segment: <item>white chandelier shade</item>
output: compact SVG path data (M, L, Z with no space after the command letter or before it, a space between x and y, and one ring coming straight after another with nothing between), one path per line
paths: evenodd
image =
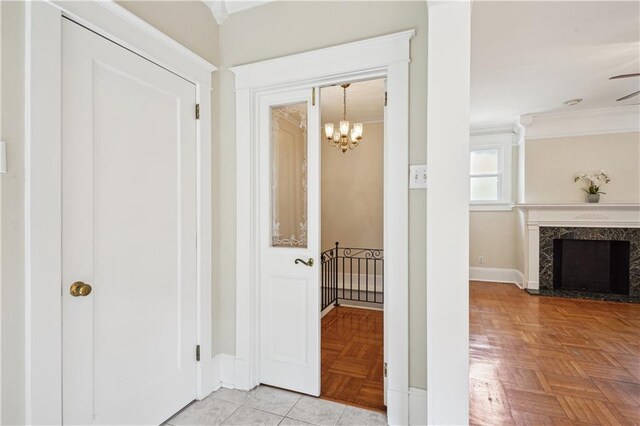
M343 88L343 120L340 121L337 130L334 123L327 123L324 125L325 135L332 146L340 149L344 154L348 149L353 149L361 142L363 135L363 123L354 123L352 128L350 123L346 118L347 109L346 102L346 90L351 84L344 84L340 86Z

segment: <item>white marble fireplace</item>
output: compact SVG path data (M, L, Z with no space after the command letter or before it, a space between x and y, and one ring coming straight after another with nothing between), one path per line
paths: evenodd
M613 203L591 204L582 203L562 204L547 204L525 203L518 206L523 211L524 229L524 288L530 290L540 290L540 227L579 228L640 228L640 204L634 203Z

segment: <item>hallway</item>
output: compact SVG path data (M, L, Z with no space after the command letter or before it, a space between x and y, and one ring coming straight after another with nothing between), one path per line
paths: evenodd
M383 334L383 312L378 310L356 308L341 306L333 309L322 318L322 338L321 349L322 375L321 398L341 402L347 404L380 411L386 411L383 389L384 385Z

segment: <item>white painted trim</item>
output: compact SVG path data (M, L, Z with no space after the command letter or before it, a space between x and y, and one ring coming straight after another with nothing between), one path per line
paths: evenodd
M586 209L595 210L628 210L632 211L636 210L640 210L640 203L518 203L516 207L531 210L545 209L548 210L582 210Z
M25 376L26 384L25 407L26 424L61 423L62 387L62 344L61 255L61 53L61 19L59 13L47 4L38 2L27 2L25 20L26 39L25 56L25 275Z
M510 203L469 203L469 210L472 211L512 211L515 205L509 202Z
M501 268L475 267L469 267L469 280L472 281L497 282L502 283L515 283L518 287L523 288L524 277L523 273L515 269Z
M395 142L384 146L384 201L385 281L395 283L385 290L385 312L390 320L384 325L395 331L388 337L388 417L391 424L406 424L408 420L409 359L408 324L408 182L406 178L408 167L408 121L410 40L416 32L411 30L386 36L232 68L236 78L236 212L237 216L236 239L236 357L235 370L236 386L241 389L250 389L259 384L258 363L260 349L259 345L258 302L259 283L257 267L259 263L257 199L258 178L256 152L257 131L255 120L259 95L268 91L312 87L352 80L387 78L388 105L386 111L385 140Z
M327 48L310 51L294 55L243 65L234 66L230 68L236 79L236 90L251 88L255 89L312 80L322 80L330 76L342 75L343 79L349 78L349 74L370 70L386 68L391 64L399 62L404 63L410 61L409 42L415 35L415 29ZM315 67L309 67L307 63L314 63ZM356 68L354 62L359 63Z
M566 137L636 132L640 131L640 106L636 105L579 110L565 110L558 112L543 113L526 115L521 117L520 121L526 128L525 140L529 140Z
M528 289L539 289L539 242L541 226L566 227L577 227L640 228L640 204L634 203L591 204L587 203L553 204L538 204L531 203L520 205L526 212L525 220L525 274L524 278Z
M467 424L469 420L469 347L468 343L469 315L469 130L471 22L470 1L432 4L428 9L427 132L427 157L429 172L429 188L427 192L426 243L427 382L428 424Z
M427 417L427 390L411 387L409 389L409 425L414 426L420 426L427 425L428 422Z
M371 310L376 311L384 311L384 309L383 305L372 306L358 305L358 301L352 301L346 300L340 302L339 306L349 307L357 309ZM362 303L367 303L365 302L359 302Z
M274 0L247 0L241 1L219 0L201 0L207 5L219 26L225 22L229 15L236 13L268 3Z
M26 376L26 424L62 424L62 352L61 258L61 57L62 47L61 29L63 16L70 17L99 34L152 61L196 85L196 97L201 105L201 119L196 122L198 166L198 244L197 248L198 276L198 341L201 345L201 359L211 359L211 272L211 132L210 96L211 72L216 68L110 0L77 2L26 2L25 107L25 322L27 326L25 340ZM211 362L198 368L197 394L200 399L212 388L207 376L211 371Z
M211 73L217 70L216 66L212 64L116 3L114 0L73 1L60 0L50 0L50 4L58 8L62 14L134 52L202 87L211 88Z
M481 149L499 149L499 195L500 199L495 202L478 202L470 201L470 206L472 210L508 210L503 207L512 205L512 159L513 131L496 134L470 135L470 151Z
M330 304L330 305L326 307L322 312L321 310L321 318L322 318L326 315L332 310L336 307L335 306L334 304Z

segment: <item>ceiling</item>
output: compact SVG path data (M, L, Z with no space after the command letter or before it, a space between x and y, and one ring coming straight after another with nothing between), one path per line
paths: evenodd
M352 83L347 90L347 119L352 122L364 122L379 121L383 120L384 112L384 79L377 79ZM343 110L343 89L339 85L326 87L321 89L321 105L322 123L330 122L337 123L342 120Z
M230 14L239 12L268 3L274 0L202 0L209 8L214 16L218 24L222 24Z
M619 103L616 99L640 89L640 78L608 80L613 75L640 72L640 2L620 2L616 1L598 2L528 2L520 1L506 2L474 1L472 13L471 49L471 128L497 127L511 122L520 115L568 109L587 109L640 103L639 96ZM584 102L572 107L564 106L563 101L582 97Z

